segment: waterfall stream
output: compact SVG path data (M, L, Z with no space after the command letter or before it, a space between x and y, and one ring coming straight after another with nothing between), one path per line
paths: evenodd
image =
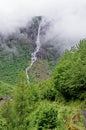
M36 43L36 47L34 51L31 55L31 61L30 65L26 68L26 73L27 81L30 82L29 80L29 76L28 73L31 68L36 60L37 60L37 53L39 52L41 44L40 46L40 34L41 22L39 25L37 36Z

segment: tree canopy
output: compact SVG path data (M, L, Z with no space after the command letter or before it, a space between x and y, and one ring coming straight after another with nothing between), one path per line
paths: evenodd
M75 98L84 99L86 96L86 91L85 93L86 89L86 40L81 40L83 41L80 41L79 45L78 45L75 47L71 48L71 50L66 50L64 54L63 54L59 63L58 63L54 72L54 78L55 88L63 94L66 99Z

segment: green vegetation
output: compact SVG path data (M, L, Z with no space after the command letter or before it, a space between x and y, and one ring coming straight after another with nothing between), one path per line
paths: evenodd
M11 96L14 88L13 87L13 86L8 84L1 81L0 82L0 98L4 96L5 98L5 96L9 96L10 95Z
M28 49L26 44L25 43L23 44L22 42L21 47L19 44L18 48L19 52L17 53L19 53L16 57L14 54L10 53L4 52L0 54L0 80L4 82L11 83L9 84L15 85L17 81L18 74L22 71L25 70L25 69L29 63L30 59L30 51Z
M17 78L19 74L20 73L26 69L26 68L30 63L31 50L29 49L28 48L28 44L26 43L22 43L19 45L17 45L18 52L17 52L18 54L16 55L11 52L12 53L5 52L1 53L0 56L0 80L9 84L15 85L17 82ZM34 64L32 69L31 69L29 73L30 77L30 81L36 83L40 81L41 79L45 79L49 77L51 75L53 68L54 70L54 66L53 66L48 62L50 61L44 60L38 60L36 64ZM44 69L45 67L45 71Z
M54 65L50 64L48 60L45 60L37 59L37 63L36 61L35 63L31 69L29 71L30 82L35 83L37 83L43 80L47 79L51 76L55 66L56 65L52 66Z
M73 48L69 51L67 50L62 56L54 71L53 75L49 79L41 81L38 83L32 83L28 84L27 81L26 77L25 72L20 73L17 82L18 80L17 85L14 90L12 94L13 95L13 99L7 99L0 104L0 129L5 130L84 130L84 119L82 113L81 115L81 110L86 110L86 99L85 101L86 95L86 45L86 41L84 40L79 42L81 43L77 46L78 47ZM2 81L1 84L3 84Z
M82 41L80 41L80 43L76 48L72 48L70 51L66 51L62 57L60 61L55 70L54 75L55 88L63 94L66 99L75 98L81 99L85 99L86 97L86 41L84 40Z
M55 129L57 127L58 121L57 123L58 119L58 111L56 107L56 106L51 103L51 104L45 101L44 103L40 103L40 105L36 111L34 117L35 117L34 121L34 125L36 126L38 130L47 129Z

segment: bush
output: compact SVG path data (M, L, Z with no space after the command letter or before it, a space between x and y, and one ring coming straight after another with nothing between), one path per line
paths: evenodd
M52 80L53 79L47 79L49 80L42 81L38 84L37 85L36 87L40 97L39 98L43 100L48 99L46 100L54 101L55 101L55 100L57 93L56 89L54 88L54 84Z
M6 130L7 128L7 124L6 120L2 117L1 116L0 114L0 130Z
M45 101L45 103L41 103L36 112L35 113L35 118L34 122L38 129L38 130L47 129L53 129L57 127L57 123L58 117L57 119L58 112L55 105L51 104L50 104Z

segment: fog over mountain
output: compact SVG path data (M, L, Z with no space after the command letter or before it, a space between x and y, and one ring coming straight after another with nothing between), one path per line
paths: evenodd
M60 42L63 46L63 48L69 48L71 43L71 45L72 45L76 44L79 40L85 38L86 36L86 0L47 0L3 0L1 1L0 2L0 32L5 34L10 33L14 31L19 27L25 26L29 20L31 20L32 17L37 16L43 16L50 21L52 21L52 25L49 30L47 34L46 33L46 38L47 40L55 38L59 39L59 44Z

